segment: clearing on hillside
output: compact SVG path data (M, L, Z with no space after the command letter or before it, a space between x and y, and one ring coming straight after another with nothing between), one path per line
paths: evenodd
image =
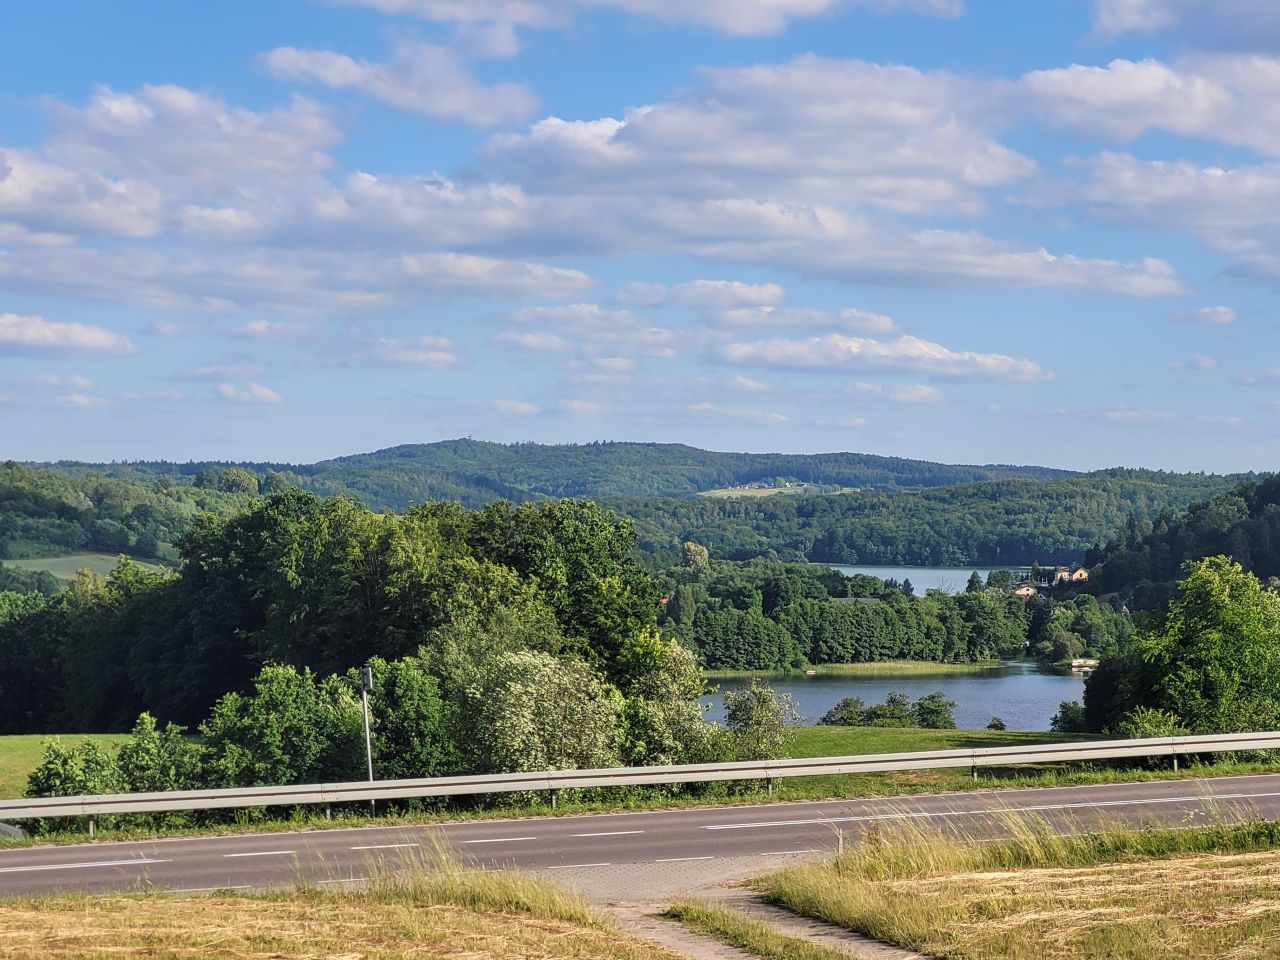
M54 557L9 559L2 561L11 568L35 571L45 571L60 579L69 580L81 569L88 569L99 574L108 575L116 566L120 557L116 554L96 553L80 553ZM135 559L140 566L153 571L159 571L166 568L153 562Z

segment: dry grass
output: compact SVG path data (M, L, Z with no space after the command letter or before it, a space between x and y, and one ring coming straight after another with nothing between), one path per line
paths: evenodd
M599 921L580 897L524 874L471 872L447 866L437 871L411 871L407 876L376 879L363 889L309 888L253 895L172 895L154 894L60 897L0 902L0 954L8 960L76 960L144 957L154 960L278 960L289 958L337 960L407 960L411 958L454 958L507 960L677 960L672 954L621 934Z
M1106 831L1069 839L1053 835L1044 824L1023 820L1011 823L1012 839L993 843L950 838L909 828L873 839L830 863L790 869L761 882L773 901L798 912L938 957L972 960L1103 958L1118 960L1158 957L1247 959L1280 957L1280 850L1274 848L1280 833L1275 824L1249 824L1198 830Z

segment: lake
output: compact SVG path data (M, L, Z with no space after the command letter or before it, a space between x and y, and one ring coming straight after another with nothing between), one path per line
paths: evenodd
M955 717L958 728L983 729L994 715L1000 716L1010 730L1046 731L1062 700L1083 700L1083 678L1041 673L1035 664L1017 661L975 673L914 674L907 676L792 676L771 678L767 681L776 691L790 693L806 723L812 724L843 697L858 696L868 705L883 702L890 692L904 693L913 701L938 689L957 704ZM719 694L703 700L713 705L706 717L723 723L723 701ZM749 686L750 679L717 680L720 693Z
M832 568L848 576L856 574L871 576L880 579L911 580L915 595L923 595L927 589L939 589L949 593L958 593L964 590L971 574L975 569L984 580L993 568L975 567L935 567L848 565L827 564ZM1026 567L1008 567L1016 572L1028 571Z

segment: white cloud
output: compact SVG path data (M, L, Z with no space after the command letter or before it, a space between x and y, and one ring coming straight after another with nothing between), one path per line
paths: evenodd
M1119 404L1102 410L1082 411L1071 415L1084 419L1093 419L1113 423L1146 426L1164 426L1184 431L1240 430L1248 425L1243 418L1233 415L1195 415L1191 416L1163 411L1156 411Z
M445 252L412 254L259 248L173 253L155 248L103 250L80 248L49 253L38 250L0 251L0 284L9 289L168 309L223 313L233 309L260 308L315 315L382 308L423 298L465 295L490 297L563 296L585 287L590 280L578 271L524 262ZM245 335L262 337L275 321L259 320L259 329L244 328Z
M255 179L285 180L330 169L333 162L325 151L340 140L340 134L325 111L312 102L298 97L286 108L258 112L230 105L218 98L176 86L145 86L133 93L122 93L103 86L83 109L56 102L53 109L61 130L46 143L47 152L57 161L110 176L132 176L169 185L184 193L198 187L218 193L235 193L236 186Z
M1269 385L1280 384L1280 367L1255 371L1246 374L1241 377L1241 383L1248 385Z
M376 338L370 345L366 355L369 361L380 365L397 366L432 367L451 366L460 363L460 358L455 346L449 338L424 336L407 340L388 338Z
M816 425L841 429L861 429L865 427L867 423L866 418L855 417L851 418L829 419L819 419Z
M489 127L528 117L537 107L537 98L528 88L511 82L487 86L479 82L456 51L449 47L402 40L395 45L390 60L380 63L359 60L331 51L279 47L264 55L263 62L274 75L289 80L318 83L334 89L354 89L401 110L440 119L460 121L476 127Z
M707 83L672 100L627 111L623 117L578 121L549 117L536 123L526 135L500 135L491 140L486 155L513 179L544 192L631 196L639 192L686 198L768 197L775 201L837 204L855 202L898 213L980 213L985 207L983 189L1015 182L1035 172L1034 162L994 140L987 131L996 95L990 86L946 73L805 55L785 63L707 70Z
M1183 361L1177 361L1170 364L1171 369L1176 369L1198 371L1206 371L1216 369L1218 365L1218 361L1214 357L1204 354L1197 354L1187 360Z
M572 351L574 347L570 342L554 334L543 332L524 332L514 331L498 335L494 340L499 344L536 352L551 353L563 353Z
M696 280L671 286L638 282L629 283L618 292L618 299L623 302L649 306L676 304L688 306L705 311L727 310L744 307L778 306L785 300L785 289L779 285L772 283L759 284L724 280Z
M759 423L783 423L788 421L786 415L754 409L734 408L726 408L707 402L700 402L687 407L688 412L702 416L709 416L722 419L741 420Z
M1182 59L1173 66L1154 59L1139 61L1117 59L1104 66L1077 65L1028 73L1018 82L1019 91L1028 99L1028 106L1050 125L1128 142L1154 130L1211 139L1224 143L1245 146L1271 156L1280 156L1280 58L1256 55L1216 55Z
M226 383L218 383L215 388L215 395L221 400L232 403L251 405L275 405L283 402L283 397L273 390L258 383L249 383L241 385Z
M608 309L594 303L574 303L557 305L521 308L511 312L505 319L518 327L498 334L495 342L545 353L575 353L580 357L608 358L624 355L631 357L669 358L675 356L678 335L667 328L651 325L647 319L628 310ZM529 332L519 329L526 326L536 326L543 329Z
M1177 314L1171 321L1178 324L1191 325L1220 326L1234 324L1237 319L1237 313L1233 308L1225 306L1214 306L1201 308Z
M892 319L884 315L852 308L836 312L814 309L764 307L742 308L720 311L712 316L728 326L785 328L791 327L840 329L863 333L883 334L894 331L896 327Z
M1217 45L1245 48L1267 48L1280 39L1280 8L1271 0L1095 0L1095 31L1104 38L1111 39L1129 33L1172 35L1189 40L1197 45Z
M770 388L764 383L758 380L739 375L735 375L727 380L725 384L729 389L751 393L768 392Z
M774 34L783 31L791 20L825 14L849 7L861 7L877 12L900 10L945 17L959 16L964 10L963 0L535 0L357 0L329 0L338 3L370 7L386 14L412 15L436 22L471 23L491 21L521 26L543 27L565 23L574 10L596 7L612 8L662 20L695 24L735 36Z
M0 354L94 354L123 355L135 352L134 346L124 337L103 327L77 323L66 323L47 320L38 316L0 313Z
M946 377L1012 382L1033 382L1051 378L1052 374L1033 361L995 353L958 352L936 343L912 336L905 336L889 341L830 334L801 340L779 339L764 341L730 343L719 348L718 355L724 362L752 366L840 371L852 369L915 371Z
M138 181L113 179L96 173L72 171L46 162L24 151L0 149L0 218L12 221L33 232L99 233L131 237L149 237L159 232L163 224L163 213L160 193L149 185Z
M92 380L78 375L61 375L40 374L13 378L0 383L0 407L15 408L31 411L62 409L82 410L109 405L110 400L95 391L95 385Z
M173 375L174 379L189 381L210 381L251 380L261 377L265 371L261 366L243 364L241 365L212 365L179 372Z
M533 403L525 401L512 401L499 399L493 401L494 407L501 413L509 415L534 415L540 412L539 406Z
M917 384L889 387L879 384L856 382L849 388L852 394L862 399L882 400L902 404L928 404L942 402L946 397L936 388L923 384Z
M559 409L565 412L577 415L589 415L601 413L602 409L598 404L579 399L565 399L558 403Z

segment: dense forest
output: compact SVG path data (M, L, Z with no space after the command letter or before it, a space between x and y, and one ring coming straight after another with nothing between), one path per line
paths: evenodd
M1148 619L1146 627L1105 659L1086 681L1084 705L1060 712L1073 717L1074 724L1059 727L1114 732L1136 737L1277 729L1280 724L1280 595L1228 556L1218 555L1188 562L1166 608Z
M1239 478L1116 470L1077 476L973 482L925 489L756 498L619 497L600 500L607 509L635 520L639 546L651 570L673 563L682 542L705 543L716 557L738 559L760 556L834 563L1008 566L1077 561L1089 547L1104 542L1131 517L1146 522L1230 488ZM0 558L51 555L86 550L146 557L166 556L200 511L224 514L243 507L260 495L299 488L298 474L270 468L257 472L240 466L193 466L173 474L149 473L140 466L110 468L115 477L106 477L83 468L38 469L10 463L0 470ZM457 491L446 499L465 503L470 496ZM641 445L608 445L630 449Z
M667 595L661 622L692 648L709 669L771 670L821 664L892 660L967 662L1029 655L1048 665L1112 654L1125 647L1134 630L1127 614L1088 595L1059 600L1040 596L1025 602L1011 592L1014 581L1011 571L993 571L985 583L974 574L964 592L954 596L934 590L916 597L911 585L860 575L847 577L831 569L759 559L743 562L709 560L702 546L685 544L680 562L660 578Z
M825 496L719 500L695 499L620 498L602 501L608 508L635 520L641 549L672 562L684 540L705 544L717 558L739 559L760 556L845 564L1017 566L1078 561L1090 547L1103 542L1132 515L1149 520L1230 488L1239 478L1120 469L1051 480L1011 480L965 484L911 492L842 494Z
M452 500L474 508L501 498L517 502L546 498L636 496L688 497L704 491L784 478L808 484L877 490L910 489L1010 478L1047 479L1070 475L1069 471L1032 466L948 465L916 460L850 453L804 455L713 452L679 444L605 442L563 445L503 444L463 439L426 444L406 445L304 465L260 463L201 463L139 462L115 464L60 463L52 465L73 476L101 475L146 483L159 475L187 483L203 472L237 466L264 480L271 474L298 487L324 495L349 494L374 509L401 511L426 500Z
M1264 580L1280 576L1280 476L1239 483L1226 492L1191 505L1183 514L1164 509L1154 518L1133 517L1100 548L1088 552L1086 562L1091 568L1091 588L1097 592L1123 594L1136 609L1161 610L1172 597L1176 581L1181 577L1186 563L1212 555L1225 554Z
M475 512L450 503L425 503L401 515L374 513L345 498L324 499L291 489L262 498L233 517L202 513L179 542L181 569L150 571L125 558L107 578L84 570L57 596L0 591L0 732L135 730L116 758L89 746L67 750L53 745L29 784L36 794L267 784L355 778L362 774L357 668L369 662L375 675L375 764L381 777L746 759L777 755L790 709L763 687L726 695L726 727L703 721L703 675L691 650L657 628L659 584L635 563L632 526L585 500L559 500L516 506L502 501ZM154 720L198 725L198 739Z
M159 476L144 483L123 481L98 475L70 476L52 469L37 469L10 462L0 464L0 560L90 551L148 557L164 557L170 545L186 533L198 515L208 512L224 515L246 507L258 491L258 483L244 471L224 471L204 486L183 485ZM7 571L7 576L18 576L18 571Z

